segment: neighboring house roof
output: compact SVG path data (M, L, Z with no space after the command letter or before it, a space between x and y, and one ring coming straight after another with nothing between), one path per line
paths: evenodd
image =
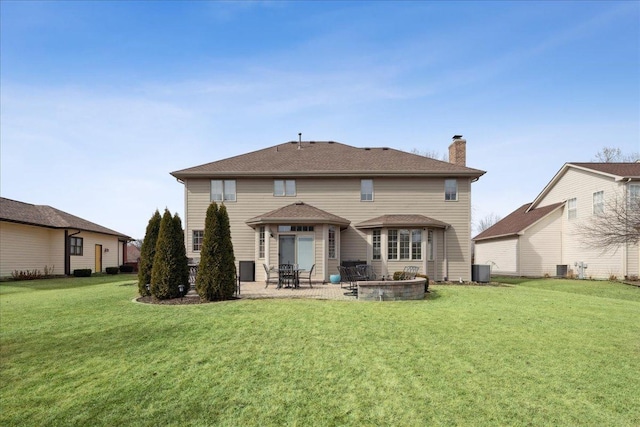
M528 211L532 203L525 204L492 226L477 235L472 240L477 241L509 236L518 235L537 222L564 204L564 202L560 202Z
M133 261L137 261L140 257L141 256L140 249L132 244L128 244L126 247L126 252L127 254L126 259L131 262Z
M81 218L49 206L43 205L35 205L4 198L0 198L0 220L44 227L58 229L70 229L94 232L116 236L127 240L131 239L129 236L99 225Z
M298 142L292 141L249 153L173 172L170 174L179 179L200 178L217 176L224 177L247 176L359 176L398 175L421 176L430 175L449 176L465 176L477 178L483 175L484 171L437 160L420 155L405 152L389 148L359 148L332 141L319 142L309 141Z
M573 168L599 174L603 176L611 178L616 181L620 181L629 179L636 180L640 180L640 163L591 163L565 163L552 179L530 205L530 209L535 209L539 203L544 197L555 185L569 169Z
M251 226L266 224L280 224L284 223L305 224L321 223L338 225L344 228L348 227L351 221L312 206L303 202L296 202L247 220L246 223Z
M384 215L361 222L355 225L355 228L362 229L366 229L386 227L425 227L448 228L449 224L431 218L423 215L399 214L393 214L389 215Z

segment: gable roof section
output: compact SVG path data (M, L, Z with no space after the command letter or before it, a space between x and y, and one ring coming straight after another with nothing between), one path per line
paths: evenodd
M116 236L127 240L131 237L118 232L46 205L35 205L4 198L0 198L0 220L57 229L74 229Z
M492 226L480 233L472 240L476 241L485 240L501 237L513 236L521 233L546 216L557 209L565 203L561 202L550 205L534 209L529 211L531 203L522 206Z
M281 224L285 223L298 224L316 224L318 223L339 225L343 228L347 228L351 221L325 211L303 202L296 202L247 220L246 223L251 226L267 224Z
M636 180L640 180L640 163L597 163L590 162L586 163L565 163L562 167L534 200L531 204L529 209L535 209L540 201L549 192L568 170L572 168L599 174L612 179L616 181L620 181L628 179Z
M170 174L179 179L240 176L346 176L406 175L415 176L435 175L444 176L465 176L477 178L483 175L483 171L389 148L359 148L332 141L321 142L307 141L299 142L292 141L249 153L173 172Z
M449 224L431 218L423 215L399 214L392 214L388 215L384 215L361 222L355 225L355 228L362 229L366 229L388 227L425 227L448 228Z

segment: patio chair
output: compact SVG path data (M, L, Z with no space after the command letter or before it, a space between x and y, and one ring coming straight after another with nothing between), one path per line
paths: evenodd
M277 288L288 287L295 287L295 275L294 270L292 264L280 264L278 270L278 283Z
M308 280L309 282L310 287L312 288L311 277L312 277L315 266L315 263L311 268L308 273L308 276L300 277L299 276L299 280L302 279Z
M273 269L268 266L264 263L263 262L263 266L265 270L266 275L265 284L265 288L267 288L269 284L270 278L271 273Z
M410 280L415 279L419 269L419 267L415 266L405 266L403 272L403 280Z
M371 281L376 279L376 275L373 269L373 266L368 264L361 264L356 267L359 275L362 279L363 280Z

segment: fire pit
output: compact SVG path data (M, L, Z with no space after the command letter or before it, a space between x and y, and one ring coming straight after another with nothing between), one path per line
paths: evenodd
M411 300L419 300L424 299L426 278L416 278L409 280L396 280L374 281L361 281L357 282L358 290L358 300L369 301L388 301Z

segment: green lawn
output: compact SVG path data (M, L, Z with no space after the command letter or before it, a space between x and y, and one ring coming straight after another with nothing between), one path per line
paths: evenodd
M640 426L640 288L605 282L553 280L525 281L513 286L436 286L425 301L371 303L309 300L243 300L201 305L162 306L132 303L137 291L135 277L122 275L93 278L0 283L0 426L51 425L239 425L475 425L547 425Z

